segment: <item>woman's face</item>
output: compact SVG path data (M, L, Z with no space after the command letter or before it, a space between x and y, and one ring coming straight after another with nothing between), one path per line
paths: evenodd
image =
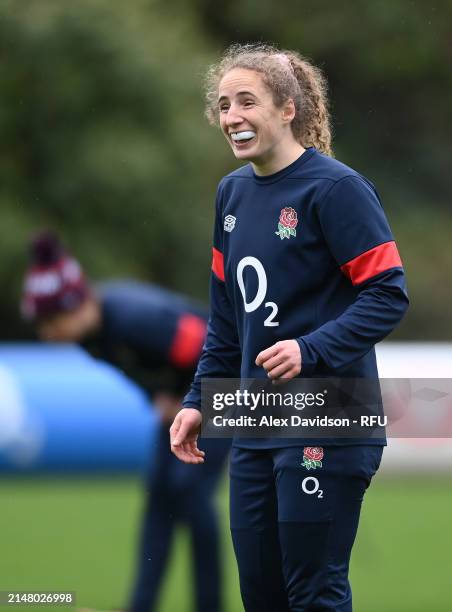
M248 69L234 68L225 74L219 85L218 107L221 128L234 153L237 158L252 162L256 169L263 171L258 173L265 174L279 164L279 160L285 159L288 146L297 145L290 127L295 112L293 103L290 99L282 108L276 107L273 101L272 93L262 80L262 76L257 72Z
M100 326L101 316L101 309L99 303L93 297L87 297L76 309L69 311L56 313L44 319L38 321L37 331L41 340L59 342L82 342Z
M58 313L40 321L38 325L38 334L41 340L57 342L78 342L83 337L79 314L78 310Z

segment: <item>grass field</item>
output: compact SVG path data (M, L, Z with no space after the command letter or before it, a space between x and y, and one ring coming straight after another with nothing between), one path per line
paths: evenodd
M131 578L137 527L141 503L140 481L121 477L89 480L9 479L0 480L0 590L77 591L77 606L106 610L124 605ZM432 479L425 478L385 479L378 475L367 495L353 558L351 574L356 612L449 612L452 608L452 478ZM159 612L190 612L190 570L188 566L188 540L182 530L175 541L173 560L163 590ZM227 482L221 489L218 502L222 513L225 577L225 612L240 612L242 608L239 595L237 574L227 526ZM33 608L13 606L17 610L29 610ZM41 606L34 609L56 609Z

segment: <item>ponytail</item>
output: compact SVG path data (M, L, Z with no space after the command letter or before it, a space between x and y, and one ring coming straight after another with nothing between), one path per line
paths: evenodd
M295 52L288 51L284 53L288 57L301 92L301 107L297 113L292 124L292 129L296 138L305 147L313 146L323 153L332 156L330 117L327 98L327 81L320 69Z

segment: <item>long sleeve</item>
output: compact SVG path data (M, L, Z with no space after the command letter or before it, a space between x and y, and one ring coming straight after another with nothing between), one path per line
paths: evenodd
M372 186L359 176L349 176L335 182L318 207L318 219L326 242L333 257L343 273L356 289L357 293L356 299L334 320L326 322L313 332L297 338L302 353L302 375L310 375L320 364L334 371L340 371L362 357L397 326L408 306L408 300L402 263L395 243L378 197Z
M235 323L235 314L227 293L225 282L223 254L223 233L220 189L217 196L216 214L213 247L212 269L210 284L210 311L206 338L193 383L183 402L184 407L201 408L201 378L239 378L241 365L241 351Z

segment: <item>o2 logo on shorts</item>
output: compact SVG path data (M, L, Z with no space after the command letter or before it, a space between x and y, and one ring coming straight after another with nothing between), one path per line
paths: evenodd
M323 499L323 490L319 488L320 486L319 481L316 477L308 476L302 482L302 489L305 494L309 495L313 495L317 494L317 499Z
M261 306L265 299L267 291L267 276L264 268L261 262L255 257L248 256L241 259L237 267L237 281L243 298L244 304L245 312L249 313L255 311ZM248 266L252 267L256 272L258 280L258 287L256 295L252 301L247 302L247 299L243 275L244 269ZM272 309L270 313L264 322L264 326L269 327L279 326L279 322L274 320L278 312L278 307L276 303L272 302L265 302L264 307Z

